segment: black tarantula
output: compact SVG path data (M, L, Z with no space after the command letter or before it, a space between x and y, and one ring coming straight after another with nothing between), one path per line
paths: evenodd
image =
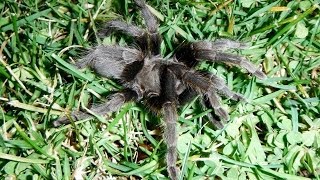
M215 75L198 71L194 69L197 64L204 60L215 62L221 62L238 65L244 68L249 72L261 79L266 78L265 74L259 70L251 63L243 57L222 52L225 50L235 48L244 48L243 44L235 41L224 39L220 39L213 42L207 41L202 41L185 43L178 49L173 57L168 59L161 57L160 52L161 36L158 31L158 24L156 19L150 11L143 0L134 0L141 12L146 24L146 30L140 28L136 26L119 21L112 21L107 23L108 31L120 31L134 38L139 48L115 46L100 46L96 47L76 65L80 68L88 66L104 77L116 79L120 81L124 88L122 91L112 94L105 103L93 107L89 110L97 114L103 114L116 111L125 103L129 101L141 101L153 112L158 113L162 113L165 125L164 132L164 139L167 145L167 152L166 156L167 170L170 178L174 180L178 179L179 171L176 166L177 156L176 148L177 144L177 135L176 122L178 118L177 111L177 107L186 103L199 94L206 99L220 118L224 119L228 119L228 113L221 107L219 93L234 100L240 100L244 99L241 95L233 92L226 86L223 80ZM68 123L68 119L64 117L54 122L54 126L59 126ZM72 115L78 118L88 117L87 113L79 112L73 112ZM212 120L217 126L218 121Z

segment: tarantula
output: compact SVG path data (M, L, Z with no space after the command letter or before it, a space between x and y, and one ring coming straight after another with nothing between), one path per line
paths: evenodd
M156 19L150 11L143 0L133 0L139 8L145 21L146 30L124 22L115 20L107 23L107 34L111 31L119 31L133 37L136 41L138 48L131 47L111 46L97 46L86 55L81 61L76 64L79 68L90 67L103 77L112 78L120 81L124 88L122 91L112 94L105 103L95 106L90 109L93 113L100 114L117 111L123 104L129 101L139 101L148 107L153 112L162 114L165 123L164 134L164 139L167 145L167 152L166 156L167 170L170 178L175 180L178 179L179 171L176 166L177 156L176 148L177 144L177 135L176 122L178 117L176 108L186 103L200 94L205 97L218 116L223 119L228 119L228 113L221 107L219 93L234 100L241 100L245 99L241 95L231 91L225 84L223 80L216 75L202 72L195 70L194 67L200 62L204 60L215 62L221 62L238 65L244 68L249 72L261 79L266 78L265 74L259 70L251 63L243 57L222 52L225 50L235 48L244 48L243 44L235 41L224 39L220 39L213 42L205 41L190 42L182 44L171 58L165 59L160 55L160 44L162 40L161 36L158 31L158 24ZM64 117L54 122L54 126L59 126L68 123L68 119ZM90 115L78 111L71 114L78 118L83 118ZM219 122L212 119L213 123L217 124Z

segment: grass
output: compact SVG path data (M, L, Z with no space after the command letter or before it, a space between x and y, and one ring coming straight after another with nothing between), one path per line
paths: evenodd
M129 38L122 36L99 38L97 34L100 26L103 22L116 18L142 25L141 19L132 2L126 1L42 1L24 1L2 0L0 4L0 119L0 177L20 179L93 179L104 176L110 179L124 177L128 178L165 179L167 175L164 159L165 147L161 135L161 118L150 115L139 103L128 103L119 112L94 120L82 120L73 124L53 129L51 124L63 112L87 107L93 103L100 103L112 91L122 88L112 80L97 76L90 70L81 71L71 66L83 53L83 49L101 43L110 44L130 42ZM262 64L262 68L269 78L265 80L256 80L241 69L220 64L202 63L199 68L212 72L225 79L229 87L245 96L249 102L234 102L227 99L222 100L230 113L231 119L222 130L214 130L206 118L206 114L212 112L202 110L196 100L179 109L179 137L178 144L179 160L178 165L181 170L181 179L276 179L320 179L320 80L319 76L320 64L320 27L319 4L316 0L304 1L254 1L248 0L230 1L172 1L147 1L152 11L160 20L160 31L163 36L162 55L170 57L179 42L205 39L212 40L218 37L236 39L247 43L249 48L238 52L257 64Z

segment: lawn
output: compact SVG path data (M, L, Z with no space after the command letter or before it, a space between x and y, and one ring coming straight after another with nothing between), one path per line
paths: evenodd
M0 179L167 179L165 160L166 146L161 135L163 130L162 118L151 113L140 103L128 103L117 112L101 117L85 119L56 128L51 125L61 115L76 110L85 110L93 104L99 104L112 92L122 89L121 85L115 81L98 76L90 69L79 70L72 65L83 56L88 48L101 44L119 44L123 46L132 42L132 38L117 33L104 38L100 32L104 23L114 19L120 19L143 27L144 22L134 4L127 0L114 1L106 0L60 1L26 0L22 1L2 0L0 6L0 168ZM246 102L237 102L223 97L224 108L228 110L230 118L223 129L216 129L208 120L207 115L215 112L211 109L202 109L197 99L178 109L179 117L177 124L179 136L178 141L178 166L181 170L180 179L308 179L320 179L320 15L319 0L303 1L255 1L251 0L205 1L165 1L153 0L147 2L152 13L158 18L160 25L159 31L163 37L161 48L161 56L169 58L183 41L214 40L220 37L245 42L249 48L230 52L244 56L266 73L268 78L264 80L259 80L240 68L219 63L202 62L197 68L215 74L224 79L229 88L244 95Z

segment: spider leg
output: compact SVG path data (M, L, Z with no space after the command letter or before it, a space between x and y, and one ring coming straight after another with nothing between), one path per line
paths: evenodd
M77 68L83 68L88 66L92 68L95 72L104 77L118 79L122 79L126 81L130 81L141 69L143 65L143 57L144 59L143 53L136 49L126 47L114 46L97 46L92 50L81 60L76 63Z
M197 52L195 48L198 48L198 50L207 50L209 46L210 48L208 49L218 51L224 51L230 49L242 49L246 47L246 45L242 43L235 41L227 39L218 39L214 42L202 41L194 43L186 43L181 46L177 51L175 54L175 58L179 61L182 62L189 67L193 67L199 63L199 60L196 59L196 52ZM207 48L205 49L201 48L202 46Z
M224 49L232 47L237 48L241 47L241 44L237 44L236 42L232 41L227 41L227 43L224 39L222 42L221 40L217 42L218 43L205 41L196 42L191 44L191 48L195 51L194 55L197 60L205 59L206 60L223 62L238 65L244 68L249 72L261 79L265 79L266 75L261 71L253 65L253 64L243 57L236 55L220 52L219 53L219 49L215 49L218 47L222 47L222 49Z
M265 79L266 77L266 76L263 72L258 69L250 62L243 57L231 54L219 52L203 51L201 51L197 53L197 59L207 59L207 60L223 62L233 64L238 65L244 68L249 72L257 77L261 79Z
M145 35L145 31L142 29L136 26L129 24L126 23L122 21L112 20L114 21L110 21L104 25L106 26L101 30L100 30L99 34L102 35L108 35L113 31L119 31L131 36L135 38L141 38Z
M235 100L244 100L244 98L239 94L233 92L224 84L223 80L214 75L211 77L204 75L199 72L195 71L191 71L190 69L183 65L179 64L170 64L169 69L176 75L178 79L180 79L192 88L199 91L204 94L208 96L209 100L215 111L218 115L224 119L228 119L228 115L225 110L221 107L220 103L220 99L216 92L218 92L222 94Z
M199 90L203 93L205 93L209 91L209 89L214 89L212 90L217 91L222 94L233 99L234 100L244 100L244 99L241 94L236 93L231 91L225 84L223 80L217 76L212 74L211 73L210 78L209 75L205 75L197 71L193 71L189 69L185 66L180 64L171 64L169 68L180 79L184 81L186 83L191 87Z
M225 50L235 48L237 49L246 47L241 43L235 41L224 39L220 39L214 42L206 41L193 42L195 43L183 45L176 53L176 57L175 57L178 61L182 62L188 66L188 67L192 67L196 65L199 61L203 60L207 60L215 62L222 62L237 65L244 68L249 72L261 79L265 79L266 75L245 58L240 56L221 52Z
M183 105L193 99L198 95L197 91L196 91L193 89L186 89L180 94L178 100L180 105ZM210 113L209 112L206 116L216 128L221 129L223 128L223 126L222 122L213 117L214 116ZM202 110L206 110L211 106L213 107L212 103L206 99L205 100L202 96L199 98L199 102L201 106Z
M113 31L119 31L131 36L136 39L139 45L144 51L149 52L147 51L151 49L152 55L157 55L160 53L161 37L157 30L158 30L158 24L156 19L152 13L151 13L144 0L135 0L135 2L140 9L142 13L142 15L145 20L147 28L147 32L144 30L138 27L121 21L115 20L108 22L102 30L100 30L99 34L102 35L108 35Z
M224 51L230 49L243 49L247 47L246 44L236 41L235 41L228 39L218 39L213 42L203 41L198 42L199 44L203 43L207 45L205 46L211 46L210 49L213 49L217 51Z
M147 28L150 33L156 33L158 28L158 24L156 19L152 13L151 13L144 0L134 0L136 4L140 9L143 17L145 19Z
M143 17L145 21L147 29L149 33L151 44L151 50L153 54L154 55L158 55L160 52L161 39L162 39L158 31L158 28L159 26L156 18L151 12L147 6L144 0L134 0L136 4L140 9Z
M213 85L214 89L219 93L225 96L237 101L242 100L240 101L245 101L245 98L240 94L234 92L229 89L226 85L224 81L224 80L217 76L213 74L211 74L210 77L208 77Z
M220 104L221 99L220 98L217 94L216 92L212 91L208 91L206 94L206 95L208 98L211 105L215 112L218 116L224 118L222 119L228 120L229 118L229 116L226 110L221 107L221 102Z
M186 89L180 94L179 93L178 99L179 105L183 105L182 106L194 99L198 95L197 91L193 90L195 89L188 88Z
M164 83L163 94L166 99L162 107L163 115L165 124L164 137L165 141L167 145L167 153L166 157L167 163L167 170L171 179L176 180L178 179L179 171L177 167L176 166L177 158L177 154L176 150L177 146L177 132L176 125L178 117L176 110L176 97L175 86L176 78L174 74L171 70L167 70L166 73Z
M131 90L127 90L122 92L116 93L111 95L106 102L95 106L89 109L89 112L92 113L99 115L102 115L110 112L114 112L120 109L121 106L125 103L131 100L135 100L137 98L137 94ZM91 114L86 113L79 111L75 111L71 113L71 116L75 118L75 120L88 118L92 116ZM64 124L69 124L70 122L68 118L67 117L63 117L53 122L53 126L56 127L60 126Z
M176 121L178 117L177 114L175 105L171 102L168 102L163 105L163 110L165 126L164 134L164 138L167 145L167 153L166 158L167 166L167 170L171 179L175 180L178 179L179 170L176 166L177 158L177 154L176 150L177 146L177 136Z

